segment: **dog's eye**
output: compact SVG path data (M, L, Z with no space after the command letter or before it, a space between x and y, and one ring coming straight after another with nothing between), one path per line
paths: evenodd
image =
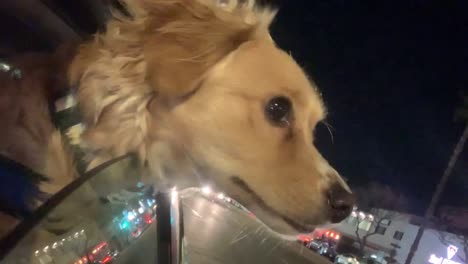
M291 116L292 106L291 102L288 98L281 96L277 97L275 97L270 100L267 104L265 110L266 115L268 119L276 125L279 125L284 126L289 124L289 120Z

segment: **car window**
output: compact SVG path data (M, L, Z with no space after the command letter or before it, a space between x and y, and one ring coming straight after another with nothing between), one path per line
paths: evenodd
M115 175L116 170L126 171L132 162L129 157L116 160L98 168L69 186L44 205L30 220L23 223L5 242L9 245L2 244L2 252L6 247L11 248L1 263L36 263L40 264L51 263L106 263L115 262L117 258L125 263L131 259L133 263L143 263L154 262L156 258L154 249L155 245L154 233L156 226L154 222L157 204L151 192L146 188L137 188L138 178L129 178L127 182L121 181L113 185L111 180ZM135 252L135 246L146 253L144 258ZM122 200L118 201L112 200L111 196L120 196ZM147 243L138 242L146 239Z
M157 229L158 224L156 212L159 201L152 188L141 183L136 175L112 184L114 178L131 169L133 162L132 157L124 157L103 165L94 170L58 194L32 217L33 220L24 223L7 238L9 250L5 252L1 263L36 263L40 264L57 263L157 263ZM319 257L304 251L303 246L293 241L287 241L278 234L273 232L260 221L247 209L233 199L213 190L208 192L202 188L190 188L176 192L182 207L184 232L182 250L185 263L245 263L253 261L257 263L281 263L285 261L293 263L326 263ZM172 214L169 226L174 225Z

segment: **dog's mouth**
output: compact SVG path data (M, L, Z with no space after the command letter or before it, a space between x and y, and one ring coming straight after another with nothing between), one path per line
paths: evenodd
M245 181L240 178L236 176L232 176L230 179L232 182L234 184L247 194L255 201L256 205L265 211L269 214L282 220L288 225L300 233L311 233L314 229L313 227L302 224L295 220L283 214L272 207L266 203L266 201L257 194Z

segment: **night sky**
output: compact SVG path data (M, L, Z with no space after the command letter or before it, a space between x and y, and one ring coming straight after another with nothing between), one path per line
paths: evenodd
M318 146L326 158L354 185L361 185L373 181L391 185L409 198L412 211L421 215L428 204L433 191L445 168L456 143L463 130L463 122L454 122L454 110L462 104L459 93L468 89L468 1L366 1L321 0L317 1L282 1L278 18L273 28L273 36L281 47L291 52L317 84L330 111L328 121L333 126L334 142L324 126L318 130ZM466 147L448 185L442 204L461 206L468 201L468 152Z

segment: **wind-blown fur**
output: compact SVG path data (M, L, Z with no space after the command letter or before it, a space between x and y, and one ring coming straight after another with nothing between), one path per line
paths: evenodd
M84 143L98 154L103 152L113 157L132 152L137 153L143 161L147 159L149 147L148 122L149 114L147 106L152 97L164 97L171 100L191 92L207 70L243 42L258 37L264 37L275 14L269 9L255 9L251 2L243 4L230 0L225 9L217 5L216 1L205 1L203 6L198 1L170 0L145 0L143 1L126 1L125 5L131 17L116 14L114 19L109 22L105 33L96 35L92 42L82 45L70 71L71 82L80 86L77 93L87 128L83 136Z

